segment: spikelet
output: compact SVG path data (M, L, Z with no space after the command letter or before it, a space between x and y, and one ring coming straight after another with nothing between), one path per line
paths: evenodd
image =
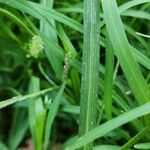
M28 52L28 53L27 57L31 57L38 58L41 53L42 53L44 48L44 44L40 36L34 35L31 40L28 46L29 47Z
M67 78L69 69L70 68L70 64L72 57L72 53L69 51L66 55L64 61L64 68L63 72L64 78Z

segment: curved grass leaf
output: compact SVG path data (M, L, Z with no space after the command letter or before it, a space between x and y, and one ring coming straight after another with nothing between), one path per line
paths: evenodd
M149 47L147 43L143 38L136 34L136 31L133 31L135 30L130 27L124 24L124 27L125 29L130 35L141 43L147 52L149 51ZM134 55L138 62L140 61L136 58L135 53ZM134 49L133 52L134 54ZM137 49L136 51L138 51ZM139 50L139 52L140 52L140 51Z
M143 115L148 115L150 112L150 102L148 103L147 103L134 109L127 112L119 116L108 121L93 129L81 137L76 139L71 142L69 142L69 140L67 145L64 145L64 149L67 150L74 150L81 147L82 146L93 141L98 138L102 137L109 132L129 122L140 117L145 116Z
M42 6L42 5L27 1L13 0L0 0L0 2L8 5L20 10L33 16L36 18L43 20L45 23L50 25L51 26L52 26L51 22L47 19L50 18L51 18L51 17L60 22L65 24L74 29L80 32L82 32L82 25L73 19L70 18L52 9L46 8L48 7Z
M130 1L126 3L125 3L119 7L119 12L122 13L131 8L138 5L145 3L149 3L150 1L150 0L132 0Z
M150 14L147 12L140 11L134 10L127 10L129 11L125 11L125 12L121 14L124 16L130 16L131 17L145 19L150 20Z
M4 14L13 20L19 25L26 29L32 36L33 34L33 33L22 20L21 20L11 12L10 12L7 10L0 8L1 15L2 14Z
M117 5L115 0L102 0L102 5L104 13L106 24L109 36L113 46L114 50L115 53L119 60L121 66L131 88L139 104L142 104L149 101L150 96L150 92L148 86L141 73L138 65L136 61L135 60L135 56L134 58L133 53L126 36L120 16L118 10Z
M42 95L55 89L57 88L49 88L44 90L43 90L30 94L23 96L18 96L5 100L0 102L0 109L4 108L4 107L8 106L17 102L20 102L26 100L30 98L32 98Z

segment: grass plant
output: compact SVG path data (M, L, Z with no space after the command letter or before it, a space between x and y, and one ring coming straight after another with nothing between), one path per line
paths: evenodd
M77 149L86 150L123 150L150 149L149 137L150 125L150 39L150 0L65 0L0 0L0 149L5 150L15 150L25 147L26 141L30 140L34 150L45 150L54 149L59 146L58 150L73 150Z

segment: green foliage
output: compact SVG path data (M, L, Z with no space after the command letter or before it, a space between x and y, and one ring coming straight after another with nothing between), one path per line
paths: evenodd
M15 150L25 145L27 139L31 139L36 150L46 150L55 148L60 143L61 149L72 150L80 148L85 150L98 149L107 150L112 149L116 150L143 149L150 149L149 139L150 105L150 51L149 53L150 45L150 0L71 0L0 0L0 100L0 149L6 150L10 149Z

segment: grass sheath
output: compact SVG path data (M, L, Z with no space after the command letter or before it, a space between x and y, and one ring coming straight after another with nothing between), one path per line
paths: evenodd
M79 135L81 136L90 131L96 124L96 119L97 113L96 106L98 98L98 82L99 68L98 70L99 64L99 58L100 60L99 54L100 49L99 44L100 24L100 15L99 17L100 11L100 1L98 0L85 0L84 3L84 38L83 47L82 72L82 76L81 83L82 81L81 88L81 103L80 108L81 106L80 118L79 131ZM90 150L92 144L88 144L83 147L84 150Z

